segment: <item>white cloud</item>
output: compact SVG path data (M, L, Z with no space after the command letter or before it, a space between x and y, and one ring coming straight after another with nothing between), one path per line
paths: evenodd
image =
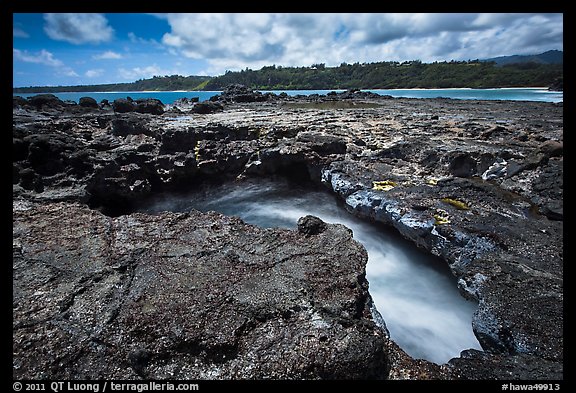
M131 43L136 44L151 45L156 48L163 48L162 44L161 44L157 41L154 39L145 39L141 37L138 37L135 33L131 32L130 31L127 35Z
M13 37L24 38L28 38L29 36L29 34L19 27L15 26L13 26Z
M13 56L14 60L26 62L31 63L41 64L55 68L56 74L61 75L73 77L78 77L79 75L71 68L67 66L60 60L55 58L53 54L47 50L43 49L39 52L35 54L32 54L25 50L14 49L13 50Z
M109 50L97 55L92 56L92 58L96 60L107 59L121 59L124 57L120 54Z
M106 42L112 39L114 31L108 24L107 20L102 14L90 13L48 13L44 15L45 24L44 30L49 37L55 40L65 41L73 44L94 43Z
M90 69L92 70L88 70L85 72L85 76L89 78L94 78L103 75L104 71L103 69Z
M462 60L517 54L539 53L551 49L563 49L563 25L562 14L458 14L454 13L350 14L247 14L230 13L226 14L154 14L168 22L172 30L163 36L162 43L188 58L205 59L209 65L209 74L223 73L226 69L235 70L247 67L257 69L264 65L302 66L320 62L332 66L345 62L405 61L418 59L423 61Z
M175 70L169 70L163 69L157 65L153 64L145 67L136 67L129 69L121 68L117 69L121 77L126 80L145 79L151 78L154 76L161 76L168 75L181 74L183 73Z
M25 62L42 64L47 65L53 67L60 67L64 66L63 62L55 58L53 54L47 50L43 49L39 52L35 54L32 54L25 50L13 49L13 53L14 59Z
M59 69L59 73L65 76L72 77L78 77L79 75L72 69L68 67L66 67L62 69Z

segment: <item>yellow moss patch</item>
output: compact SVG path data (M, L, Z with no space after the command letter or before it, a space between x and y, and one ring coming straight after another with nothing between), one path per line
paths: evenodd
M449 217L447 212L444 210L440 209L436 209L436 214L433 215L435 222L436 225L441 225L450 223Z
M442 198L441 200L444 202L449 204L460 210L468 210L470 209L468 205L464 202L455 199L449 198Z
M435 179L429 179L426 183L429 185L437 185L437 180Z
M397 186L397 183L393 181L389 180L384 180L386 181L373 181L373 190L384 191L388 191L392 189Z

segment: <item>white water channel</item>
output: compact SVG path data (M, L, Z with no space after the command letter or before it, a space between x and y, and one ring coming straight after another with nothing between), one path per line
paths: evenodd
M358 219L347 212L334 196L322 190L312 191L284 181L257 180L249 182L227 183L221 186L207 187L185 194L162 194L148 201L138 210L150 213L165 211L185 212L194 209L202 211L214 210L229 215L238 216L248 223L263 227L297 228L297 219L308 214L316 216L329 223L341 223L352 229L356 240L362 243L367 250L369 258L366 270L369 283L369 291L378 310L384 319L392 339L412 357L425 359L440 364L458 356L462 350L473 348L482 350L472 331L471 322L476 303L465 300L458 292L456 282L445 262L421 250L390 229Z

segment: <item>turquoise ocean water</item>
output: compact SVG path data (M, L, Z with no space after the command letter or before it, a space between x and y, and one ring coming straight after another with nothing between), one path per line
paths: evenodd
M395 97L420 98L436 98L441 97L457 99L482 100L510 100L556 102L563 102L563 92L549 91L545 88L505 88L503 89L390 89L364 90L383 95L389 95ZM104 98L111 102L115 99L130 97L134 99L145 98L156 98L169 105L179 98L189 98L198 97L200 101L206 100L221 92L217 91L192 91L188 92L178 91L153 91L149 92L74 92L52 93L63 100L69 100L78 102L81 97L92 97L99 102ZM284 92L291 96L298 95L325 94L331 91L341 92L344 90L275 90L270 92L277 94ZM40 93L31 94L12 94L16 96L29 97Z

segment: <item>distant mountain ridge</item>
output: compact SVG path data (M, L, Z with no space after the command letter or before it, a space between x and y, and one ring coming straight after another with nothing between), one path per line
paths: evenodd
M531 55L519 55L503 56L485 59L481 60L488 62L494 61L493 62L500 66L508 64L527 63L552 64L563 64L563 51L557 50L550 50L539 54Z

